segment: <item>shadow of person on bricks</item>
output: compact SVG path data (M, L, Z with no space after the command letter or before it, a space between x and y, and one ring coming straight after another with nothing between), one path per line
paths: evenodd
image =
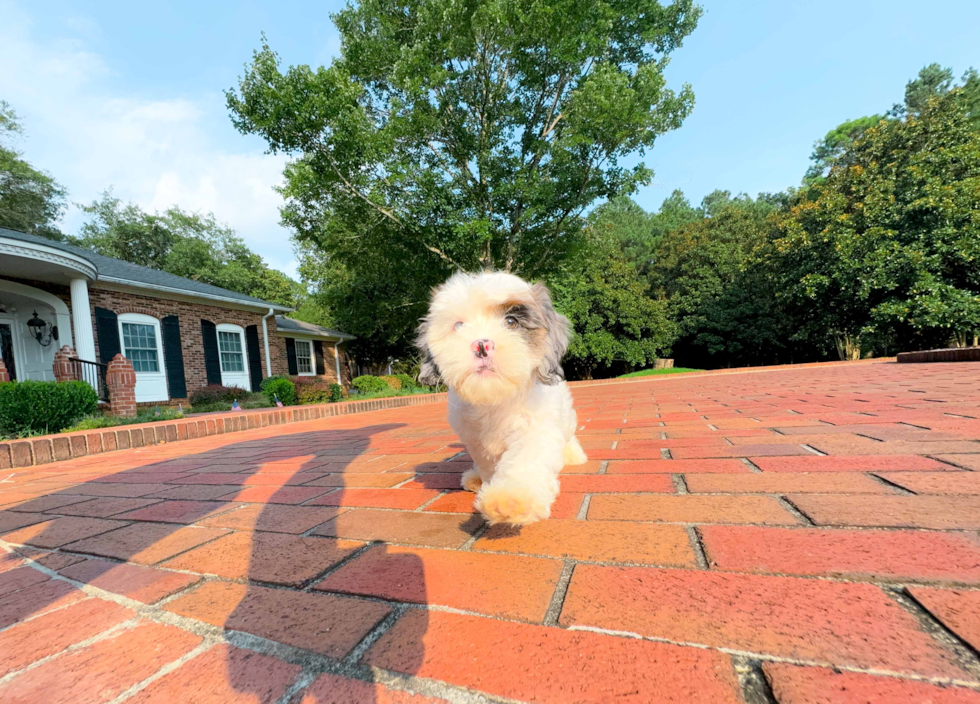
M398 629L398 673L413 675L423 663L428 601L424 563L411 549L389 546L381 535L364 534L370 520L349 531L335 521L345 514L389 513L386 501L407 513L431 500L422 487L401 488L413 480L414 470L393 471L407 462L384 455L385 442L405 424L393 423L360 428L347 416L339 427L308 431L310 423L263 428L37 466L13 472L0 487L0 628L7 637L39 628L60 631L49 652L33 650L22 663L16 656L0 664L0 701L6 692L49 700L59 692L57 658L18 675L26 666L116 627L121 634L153 628L160 657L115 670L114 685L98 690L110 699L141 682L149 699L176 685L188 702L200 695L224 698L248 692L250 701L272 702L323 673L302 702L331 701L345 691L349 700L371 702L382 686L364 658L370 647L410 610L412 618ZM150 622L170 613L225 628L227 642L204 651L200 638L174 628L134 619L138 603L151 605ZM97 597L125 596L96 614L82 589ZM60 656L70 658L86 649L111 647L120 634ZM161 676L160 669L191 652L189 662ZM167 650L163 631L181 636L183 645ZM88 701L83 692L70 691L71 701ZM366 577L382 590L356 586ZM345 569L361 574L345 586Z

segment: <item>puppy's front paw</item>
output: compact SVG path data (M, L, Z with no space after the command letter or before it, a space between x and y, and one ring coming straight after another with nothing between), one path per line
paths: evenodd
M482 479L479 472L475 467L461 474L461 485L464 490L476 493L482 487Z
M568 466L585 464L588 460L587 456L576 437L572 437L570 441L564 446L564 464Z
M530 524L550 517L550 502L544 502L525 486L517 485L501 485L495 486L491 484L483 487L477 496L474 505L491 525L502 523L518 526Z

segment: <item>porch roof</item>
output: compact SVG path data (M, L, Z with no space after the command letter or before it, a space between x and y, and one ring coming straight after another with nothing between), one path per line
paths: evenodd
M171 274L109 257L72 245L0 227L0 253L27 259L51 262L51 252L63 254L65 270L73 270L93 280L163 293L176 294L236 305L244 305L283 312L293 310L286 306ZM30 279L30 272L25 271L16 275Z
M344 341L356 339L355 336L349 334L319 326L303 321L286 317L281 315L276 315L276 320L277 332L281 335L289 336L298 334L303 336L325 338L335 340Z

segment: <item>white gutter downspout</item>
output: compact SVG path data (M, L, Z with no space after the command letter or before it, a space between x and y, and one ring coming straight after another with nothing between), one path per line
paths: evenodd
M336 383L342 385L340 366L339 353L339 345L341 342L339 339L335 344L335 354L336 376Z
M269 377L273 376L270 353L269 338L267 320L269 317L274 315L274 309L270 307L268 312L262 319L264 347L266 366L266 376Z

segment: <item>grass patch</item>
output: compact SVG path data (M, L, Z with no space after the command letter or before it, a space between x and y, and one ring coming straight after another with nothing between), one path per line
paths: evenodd
M433 393L437 393L436 389L426 388L403 389L398 390L390 389L383 391L364 393L350 393L349 397L343 400L352 401L368 400L372 399L402 396L421 395Z
M657 369L651 369L643 370L623 375L617 378L625 378L640 377L654 375L661 375L681 373L700 371L704 371L703 370L679 367L673 367L675 368Z
M89 430L140 423L156 422L181 419L184 415L171 407L160 407L156 413L153 409L140 409L135 417L121 417L106 415L92 415L86 416L61 432L69 432Z

